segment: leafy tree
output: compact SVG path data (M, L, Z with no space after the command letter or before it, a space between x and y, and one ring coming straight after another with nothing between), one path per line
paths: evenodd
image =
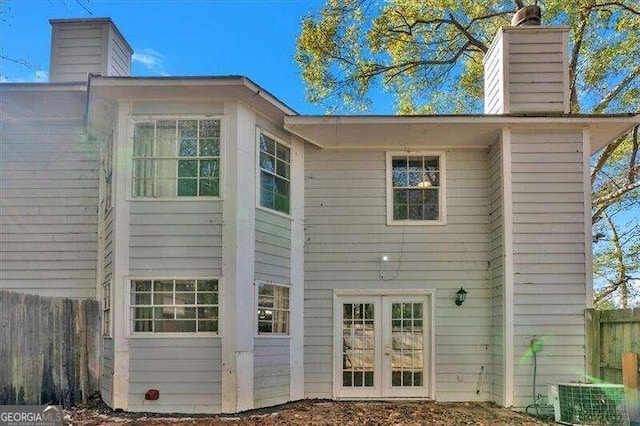
M303 20L295 57L307 86L307 96L311 102L325 106L329 112L348 112L364 110L370 105L370 94L381 90L393 94L397 113L482 112L483 72L482 59L499 27L507 25L513 13L522 5L520 1L456 0L327 0L326 4ZM575 113L608 113L640 110L640 8L636 0L547 0L541 3L544 25L566 25L570 27L570 44L569 49L571 110ZM632 278L640 274L638 256L640 236L637 218L628 218L629 212L640 208L640 169L638 155L638 127L595 155L592 161L593 207L594 232L606 235L595 247L594 266L598 288L597 302L614 301L623 306L630 301L640 281Z

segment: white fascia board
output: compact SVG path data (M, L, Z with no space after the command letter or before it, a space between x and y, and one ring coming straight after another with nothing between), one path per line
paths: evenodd
M66 83L62 82L58 83L9 83L0 83L0 93L11 92L45 91L87 91L87 82L74 82Z

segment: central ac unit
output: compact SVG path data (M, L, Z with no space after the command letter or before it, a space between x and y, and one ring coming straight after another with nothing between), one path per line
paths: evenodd
M554 406L555 416L555 422L572 425L628 425L630 421L625 399L625 386L616 384L593 384L571 383L549 384L549 402Z

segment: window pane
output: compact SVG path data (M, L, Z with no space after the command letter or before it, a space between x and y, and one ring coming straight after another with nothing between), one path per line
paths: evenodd
M177 280L176 279L175 286L175 291L179 292L183 292L188 291L192 292L196 290L195 283L194 281L188 280L183 281Z
M261 151L267 152L273 156L275 156L275 141L261 133L260 136L260 147Z
M286 163L282 161L278 160L277 163L277 167L276 174L283 177L288 179L290 173L289 164Z
M260 165L261 169L274 173L275 171L275 158L261 151L260 155Z
M217 332L218 330L218 322L216 321L200 321L199 319L198 324L198 331L201 332Z
M408 210L407 219L410 220L423 220L423 206L421 205L410 205L408 206Z
M275 180L276 188L276 194L277 194L288 197L289 193L289 182L285 180L280 178L276 178Z
M200 120L200 138L218 138L220 135L220 124L219 120Z
M195 297L195 293L176 293L175 296L175 304L178 305L186 305L188 304L195 305L196 302Z
M219 183L218 179L200 179L200 189L199 196L219 196Z
M152 146L154 131L154 123L136 123L134 129L133 157L144 157L152 155Z
M278 211L289 214L289 201L288 197L281 196L276 194L275 196L274 194L274 206L273 208Z
M133 301L132 301L134 305L151 305L151 293L136 293L135 292Z
M407 195L407 203L410 204L422 204L423 200L423 191L421 190L408 190L406 191Z
M273 192L275 191L275 178L274 176L264 172L261 172L261 189Z
M183 139L190 138L198 138L198 120L180 120L178 123L179 138Z
M437 170L439 170L439 158L437 157L426 157L425 160L425 169L432 171Z
M198 177L198 160L180 160L178 168L178 177Z
M197 196L197 179L179 179L178 184L178 196Z
M197 308L197 317L200 319L217 319L218 317L218 308L216 307L201 307Z
M394 172L397 171L407 171L407 158L405 157L394 157L392 160L392 169Z
M217 304L218 302L217 293L198 293L197 298L197 303L202 305L211 304Z
M196 317L196 308L194 307L177 307L176 310L176 319L191 319L191 318L195 319Z
M200 177L204 177L211 178L219 176L219 160L200 160Z
M151 281L134 281L132 284L134 291L151 291Z
M424 196L425 202L426 204L430 204L437 205L439 201L438 199L439 195L438 192L440 191L437 189L426 189L428 190L424 190Z
M217 139L204 139L200 141L200 151L199 156L219 156L220 154L219 143Z
M407 205L394 205L394 220L406 220L407 218Z
M183 139L180 143L180 148L179 155L185 157L192 157L197 155L197 139Z
M277 144L276 149L277 147L277 152L276 157L281 160L288 162L290 161L289 156L290 158L290 149L280 144Z
M218 284L216 280L198 280L197 283L197 287L198 291L217 291L218 289Z
M425 219L428 220L438 220L439 218L439 211L437 206L434 206L428 205L424 207L424 211Z
M174 290L173 284L173 280L155 280L154 282L153 291L158 292L170 292Z
M422 172L423 168L423 157L409 157L408 160L408 168L409 172Z
M175 157L177 152L176 145L176 120L164 120L162 121L158 121L156 125L156 130L155 149L153 153L153 157Z

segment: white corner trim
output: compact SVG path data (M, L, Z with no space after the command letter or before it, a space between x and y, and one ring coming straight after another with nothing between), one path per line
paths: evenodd
M305 390L304 367L304 240L304 158L305 143L297 140L292 140L291 149L291 169L290 204L292 220L291 225L290 286L290 335L291 339L290 346L290 400L296 400L303 399Z
M570 85L570 66L568 52L569 40L569 36L568 31L564 30L562 33L562 43L561 50L562 48L563 65L563 101L564 107L563 111L565 114L569 114L571 110Z
M504 332L504 381L503 386L504 392L503 406L508 407L513 406L514 378L514 303L513 289L514 285L513 262L513 217L511 143L511 128L504 128L502 132L502 171L503 193L503 225L504 247L504 275L503 310Z
M129 204L127 200L127 195L132 149L132 136L129 118L131 110L131 102L120 102L118 106L117 121L117 131L114 141L115 160L112 168L113 178L112 178L114 206L113 214L114 218L114 258L112 291L113 345L113 375L112 408L128 410L129 377L129 344L128 340L129 328L127 305L128 291L127 278L129 274Z
M590 157L591 133L589 128L583 128L583 171L584 175L583 179L584 187L584 212L585 256L585 274L586 296L586 308L592 308L594 301L593 276L592 221L592 194L590 166Z
M502 78L502 88L503 92L502 107L500 113L505 114L509 114L511 109L510 104L510 68L509 64L510 46L510 31L503 31L502 34L502 57L501 64L502 68L501 72Z
M254 299L255 237L255 174L246 172L255 168L255 116L253 112L237 102L229 101L224 103L224 113L226 120L221 147L225 147L223 164L227 171L223 182L226 198L223 207L223 232L222 239L223 251L222 274L225 284L222 302L225 307L223 314L222 363L222 412L231 413L253 409L253 390L254 314Z

